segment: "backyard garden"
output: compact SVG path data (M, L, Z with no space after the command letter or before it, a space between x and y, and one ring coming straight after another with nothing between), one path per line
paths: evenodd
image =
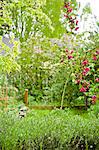
M85 2L80 0L1 0L0 3L0 150L99 150L99 15L95 14L93 10L94 10L91 4L91 0Z

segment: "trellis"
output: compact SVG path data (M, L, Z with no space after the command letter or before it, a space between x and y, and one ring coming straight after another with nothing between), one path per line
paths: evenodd
M14 100L16 97L18 91L17 88L16 88L12 86L9 86L5 85L7 86L0 86L0 106L8 107L7 106L8 104L10 99ZM14 101L13 102L14 104Z

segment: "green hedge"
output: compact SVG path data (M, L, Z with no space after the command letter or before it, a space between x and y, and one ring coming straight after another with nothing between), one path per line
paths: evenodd
M96 116L91 113L89 114L85 117L83 117L79 115L75 115L68 109L64 110L54 110L46 114L42 115L42 110L39 114L35 111L30 111L25 118L21 119L17 118L19 117L10 113L0 113L0 150L98 150L99 148L99 116L96 117Z

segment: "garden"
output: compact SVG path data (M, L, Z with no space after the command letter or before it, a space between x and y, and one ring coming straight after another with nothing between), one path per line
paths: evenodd
M98 15L93 12L93 8L91 4L91 0L87 3L83 2L80 0L38 0L1 0L0 3L0 150L99 150L99 20Z

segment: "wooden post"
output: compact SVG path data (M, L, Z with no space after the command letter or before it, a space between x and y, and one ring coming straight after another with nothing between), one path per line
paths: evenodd
M6 96L5 94L5 102L6 100L5 104L7 109L8 101L8 89L6 85L5 92Z
M27 106L28 104L28 89L25 89L24 102Z

